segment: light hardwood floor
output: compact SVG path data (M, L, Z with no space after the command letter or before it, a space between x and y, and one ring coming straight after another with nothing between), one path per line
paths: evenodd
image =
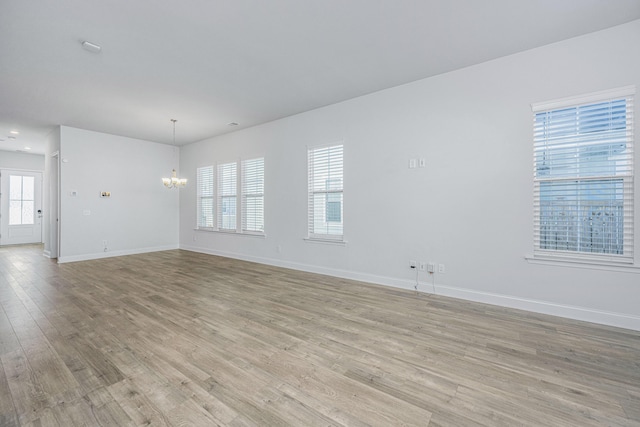
M549 426L640 426L640 332L625 330L395 289L177 250L59 265L43 257L41 246L0 247L0 426L158 425L301 426L417 425L421 426L516 425Z

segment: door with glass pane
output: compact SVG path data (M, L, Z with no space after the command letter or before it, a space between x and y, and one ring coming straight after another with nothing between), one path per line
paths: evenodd
M42 174L38 172L32 172L8 170L0 170L0 245L7 245L37 243L42 243L42 208L41 204L42 184Z

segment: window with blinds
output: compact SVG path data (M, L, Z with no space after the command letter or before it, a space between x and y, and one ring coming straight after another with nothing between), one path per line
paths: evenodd
M619 90L600 93L572 99L533 105L534 131L534 236L535 254L548 255L623 262L633 262L634 215L633 168L633 88L624 88Z
M242 199L241 204L242 232L260 233L264 233L264 158L257 158L259 159L244 160L241 165L242 173Z
M237 218L236 214L237 202L237 162L218 165L218 204L217 208L218 218L218 229L228 231L237 230Z
M308 233L310 239L320 239L343 240L343 145L333 145L319 148L308 149Z
M204 167L198 168L196 177L197 181L197 228L213 229L214 225L214 177L213 166Z

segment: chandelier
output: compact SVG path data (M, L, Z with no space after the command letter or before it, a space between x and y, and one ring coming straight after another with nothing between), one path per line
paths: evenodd
M168 188L176 188L185 187L187 183L187 178L178 178L175 170L173 168L172 173L170 178L162 178L163 184ZM170 119L173 123L173 144L175 147L175 129L176 119Z
M163 184L168 188L174 188L185 187L187 182L187 179L183 178L179 178L178 179L175 168L174 170L173 168L171 178L162 178Z

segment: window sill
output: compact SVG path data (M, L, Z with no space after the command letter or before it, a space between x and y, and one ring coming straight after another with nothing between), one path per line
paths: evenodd
M303 238L304 241L308 243L321 244L333 245L342 246L346 246L347 242L347 241L343 240L329 239L314 238L306 237L308 238Z
M568 257L537 254L527 254L524 258L529 264L549 265L573 268L580 268L597 270L623 272L640 274L640 266L636 266L632 261L611 261L596 259L586 259L575 257Z
M264 233L243 232L239 232L234 230L218 230L206 228L195 228L194 231L198 232L213 233L229 235L234 235L246 237L262 238L266 238L266 234Z

